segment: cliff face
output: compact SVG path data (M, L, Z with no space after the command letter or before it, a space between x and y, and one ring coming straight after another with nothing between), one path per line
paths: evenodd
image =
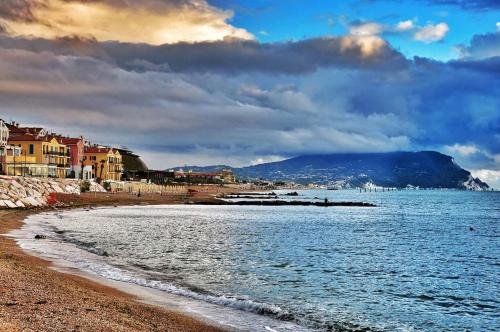
M330 185L342 188L360 187L369 184L387 187L399 187L416 186L424 188L446 188L488 190L488 185L478 179L474 179L468 171L463 169L454 162L452 157L433 151L417 152L365 153L354 153L301 156L278 162L269 163L246 167L234 170L240 177L249 178L262 178L268 180L279 180L292 181L300 183L314 183Z

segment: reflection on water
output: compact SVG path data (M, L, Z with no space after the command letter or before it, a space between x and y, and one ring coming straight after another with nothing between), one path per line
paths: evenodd
M97 255L113 266L130 271L158 284L173 286L201 299L271 316L277 319L295 321L303 325L323 329L355 329L360 326L389 330L464 331L499 331L500 242L499 237L500 193L445 191L411 191L376 193L361 193L354 191L301 191L298 199L329 197L331 201L358 200L376 203L377 208L333 207L184 206L134 207L65 212L58 217L44 216L44 221L59 232L51 234L54 238L63 239Z

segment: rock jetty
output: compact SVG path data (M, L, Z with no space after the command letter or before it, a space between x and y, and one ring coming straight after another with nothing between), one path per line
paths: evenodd
M376 205L371 203L363 202L345 202L341 201L337 202L331 202L327 201L323 202L309 201L295 201L273 200L268 200L234 201L228 201L217 199L218 200L205 201L196 203L199 205L228 205L251 206L307 206L330 207L342 206L347 207L376 207Z
M30 177L10 176L0 176L0 209L13 208L27 208L48 206L49 202L49 198L51 194L80 194L80 180L70 179L34 178ZM91 183L90 191L107 192L102 186L96 183Z

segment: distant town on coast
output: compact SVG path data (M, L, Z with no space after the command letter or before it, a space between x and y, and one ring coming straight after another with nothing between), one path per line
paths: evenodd
M27 127L15 122L8 123L0 119L0 174L12 176L23 176L47 178L66 178L96 181L100 183L104 181L144 181L158 184L175 183L201 183L226 184L235 183L236 179L231 170L225 169L215 172L197 172L178 170L149 170L140 157L126 148L113 147L101 144L91 144L84 136L72 137L62 135L41 127Z
M272 189L277 187L300 188L347 189L406 188L443 188L477 190L490 190L489 186L456 164L451 157L434 151L375 153L355 153L300 156L282 161L237 168L226 165L206 166L186 166L163 170L150 170L140 156L124 147L112 147L104 144L93 144L83 136L71 137L57 133L45 128L24 126L16 122L6 122L0 119L0 173L9 176L19 176L64 179L77 179L100 183L126 181L135 181L160 185L171 184L251 184Z

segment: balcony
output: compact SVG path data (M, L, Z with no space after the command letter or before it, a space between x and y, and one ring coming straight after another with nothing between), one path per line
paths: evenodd
M65 153L65 152L47 151L49 152L45 152L44 155L52 156L56 156L69 158L71 157L69 152Z
M3 161L8 164L36 164L37 162L36 157L32 156L2 156L2 161Z

